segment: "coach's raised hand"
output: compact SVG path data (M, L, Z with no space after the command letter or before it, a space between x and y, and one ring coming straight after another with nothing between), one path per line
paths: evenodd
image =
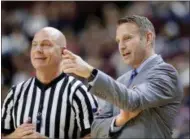
M61 65L61 67L64 73L73 73L81 77L88 78L90 75L93 69L93 67L87 63L80 57L79 56L74 54L70 51L66 49L65 50L64 48L62 57L63 59Z

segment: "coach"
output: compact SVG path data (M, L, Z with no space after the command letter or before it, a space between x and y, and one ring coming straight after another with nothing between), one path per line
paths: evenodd
M78 80L73 77L66 74L62 72L60 68L62 59L62 54L63 50L66 46L66 40L64 35L58 30L54 28L49 27L45 27L35 34L31 47L31 58L32 64L36 71L36 77L31 78L17 85L12 87L5 100L3 105L2 112L2 133L5 138L67 138L74 138L85 137L89 135L91 131L91 125L93 121L93 114L92 110L97 108L97 103L95 99L91 94L87 92L87 88Z
M134 15L135 16L129 16L119 19L116 32L116 38L121 56L126 64L130 65L134 69L119 77L117 81L116 81L109 76L99 70L95 69L84 61L78 56L67 50L63 51L65 52L62 68L65 73L74 73L89 80L89 87L91 87L91 93L108 102L102 108L103 111L100 115L94 122L92 128L92 137L100 138L104 137L125 138L171 138L172 132L172 125L182 98L182 87L179 81L178 74L175 68L169 64L165 63L160 55L155 54L154 47L155 49L155 39L156 37L154 28L151 22L146 17Z

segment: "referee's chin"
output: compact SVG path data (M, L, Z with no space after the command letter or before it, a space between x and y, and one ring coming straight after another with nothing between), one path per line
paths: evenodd
M36 71L46 71L51 69L53 69L51 68L55 66L52 66L48 64L47 65L44 61L44 63L32 63L33 66Z

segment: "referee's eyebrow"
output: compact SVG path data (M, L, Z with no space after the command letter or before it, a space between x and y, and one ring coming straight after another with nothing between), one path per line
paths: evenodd
M32 41L32 45L37 45L37 41Z

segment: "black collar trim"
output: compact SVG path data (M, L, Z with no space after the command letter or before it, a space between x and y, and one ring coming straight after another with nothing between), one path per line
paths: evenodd
M50 82L51 83L45 84L41 82L41 81L36 78L38 77L35 77L35 85L39 87L40 89L45 90L52 86L53 85L57 84L60 80L64 78L66 75L65 73L61 73L61 74Z

